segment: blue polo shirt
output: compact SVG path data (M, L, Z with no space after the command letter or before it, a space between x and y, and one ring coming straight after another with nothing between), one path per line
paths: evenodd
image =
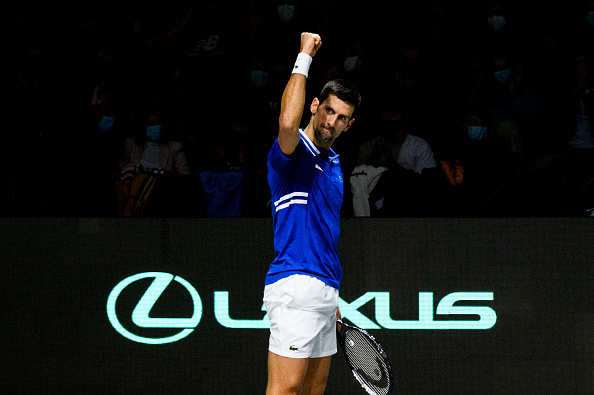
M302 274L314 276L333 288L339 289L342 273L337 250L340 228L340 212L343 199L343 177L338 156L333 150L325 150L314 145L310 138L301 130L301 139L294 154L288 157L281 150L277 139L268 156L268 181L271 191L274 237L275 257L266 276L266 286L294 274Z

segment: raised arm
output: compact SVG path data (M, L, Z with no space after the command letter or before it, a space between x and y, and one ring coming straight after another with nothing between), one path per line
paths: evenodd
M281 104L281 110L279 120L279 132L278 139L281 150L287 155L291 155L295 150L300 140L299 127L301 120L305 103L306 83L307 75L311 59L320 47L322 43L319 35L311 33L302 33L301 38L300 53L289 81L283 93Z

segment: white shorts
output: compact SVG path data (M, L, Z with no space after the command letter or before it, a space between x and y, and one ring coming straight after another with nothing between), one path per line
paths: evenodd
M271 324L269 343L269 351L284 357L295 358L318 358L332 355L337 352L336 331L336 311L338 304L338 290L327 285L315 277L303 275L293 275L266 286L264 292L264 301Z

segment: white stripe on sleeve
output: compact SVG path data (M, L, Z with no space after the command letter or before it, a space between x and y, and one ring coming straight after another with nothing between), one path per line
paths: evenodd
M283 209L288 207L293 204L307 204L308 192L293 192L282 197L278 200L273 203L276 207L276 212Z

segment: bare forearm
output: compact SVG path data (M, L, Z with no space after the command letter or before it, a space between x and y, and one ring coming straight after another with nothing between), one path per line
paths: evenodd
M300 52L297 58L293 72L284 91L281 102L281 113L279 119L279 134L278 139L281 150L287 155L291 155L295 150L300 140L299 127L305 103L305 97L306 81L312 58L320 47L322 43L319 35L305 32L301 34Z
M279 143L282 151L287 154L292 154L299 141L299 127L305 103L306 81L306 77L301 74L292 74L283 94L281 104L281 110L279 120Z

